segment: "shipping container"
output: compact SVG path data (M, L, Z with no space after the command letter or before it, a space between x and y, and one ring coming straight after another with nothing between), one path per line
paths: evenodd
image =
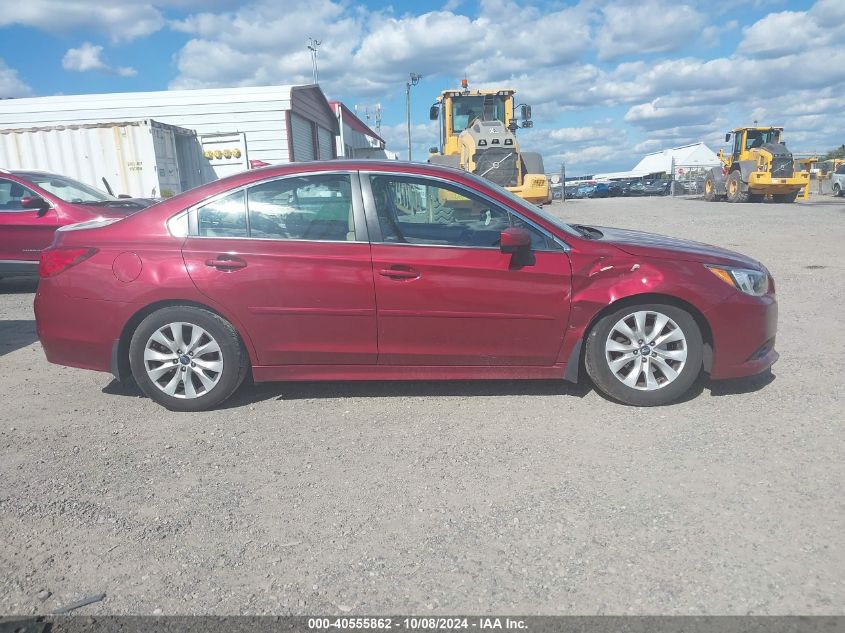
M338 133L338 120L318 85L294 86L278 86L223 88L124 93L31 97L0 100L0 129L111 123L140 119L149 119L194 130L212 157L206 159L219 178L248 168L253 164L274 164L333 157L335 153L335 137Z
M114 194L135 197L168 197L215 179L214 171L203 156L200 143L195 131L147 119L109 123L64 125L15 129L0 129L0 167L7 169L25 169L46 171L71 177L101 189L111 188Z

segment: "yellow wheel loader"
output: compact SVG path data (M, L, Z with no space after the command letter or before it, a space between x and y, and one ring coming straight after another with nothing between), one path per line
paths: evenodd
M551 203L550 183L544 172L542 157L539 153L522 151L514 133L519 127L532 128L530 105L521 105L521 126L514 117L514 91L509 89L497 90L470 90L464 78L461 90L445 90L430 109L430 120L440 119L440 147L430 149L429 162L459 168L490 180L528 201L539 205ZM451 206L460 207L459 201L455 201Z
M809 189L809 173L805 170L796 172L792 154L781 140L782 127L746 127L734 129L724 137L727 144L733 136L733 149L729 156L720 151L719 157L723 165L711 169L706 176L704 198L709 201L726 200L733 203L744 202L760 202L769 194L775 202L794 202L803 189L806 195Z

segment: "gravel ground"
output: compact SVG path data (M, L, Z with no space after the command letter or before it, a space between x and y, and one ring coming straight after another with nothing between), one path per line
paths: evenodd
M797 205L732 205L680 199L617 199L556 203L551 209L575 221L649 230L724 245L765 261L778 282L781 316L775 377L701 385L692 399L660 409L634 409L610 403L586 386L554 382L310 383L256 386L241 391L223 410L202 414L172 414L100 374L49 365L35 337L32 282L0 281L0 614L42 614L85 596L106 592L106 600L76 611L82 614L496 613L535 614L840 614L845 613L845 448L841 362L845 354L841 309L845 301L845 200L816 196Z

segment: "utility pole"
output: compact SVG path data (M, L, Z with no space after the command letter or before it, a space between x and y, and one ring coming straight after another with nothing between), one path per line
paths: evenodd
M313 83L316 84L318 83L318 73L317 62L318 48L322 41L309 37L308 40L309 43L307 47L311 55L312 63Z
M422 78L421 75L412 72L409 77L409 81L406 84L406 108L407 128L408 150L408 160L412 161L411 127L410 98L410 90L412 86L416 86Z

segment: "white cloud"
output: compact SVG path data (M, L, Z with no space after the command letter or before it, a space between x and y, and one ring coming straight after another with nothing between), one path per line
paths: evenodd
M175 29L195 36L176 55L179 74L171 83L172 88L311 81L311 61L305 46L308 35L322 40L318 58L320 81L327 92L361 96L383 94L388 90L398 90L412 70L426 77L442 77L450 82L466 74L474 85L503 80L525 68L546 68L577 59L589 42L588 11L575 7L543 14L539 9L519 6L506 0L484 0L480 14L474 19L448 9L396 16L389 11L375 12L332 0L316 0L307 6L291 7L281 14L276 3L260 0L231 12L197 14L172 24ZM220 68L208 62L209 55L222 64ZM239 60L237 64L224 61L223 57Z
M601 10L605 21L598 30L596 41L599 60L610 60L633 54L663 53L677 50L701 33L707 22L706 16L690 6L667 0L647 0L634 4L627 2L618 2L606 5Z
M559 128L539 131L540 134L546 135L553 141L568 143L574 143L588 141L592 141L603 138L608 132L607 128L601 128L590 126L585 127L575 127Z
M765 58L774 58L818 49L825 46L839 43L845 26L845 3L840 0L819 0L807 11L785 11L769 14L750 26L743 29L743 38L737 51L756 57Z
M656 99L651 102L632 106L624 116L626 122L636 124L647 130L661 129L680 124L689 125L695 125L711 121L713 116L712 108L703 106L663 106L660 99Z
M0 27L15 25L25 25L57 33L84 29L97 31L107 36L114 42L131 40L148 35L160 29L164 24L164 18L158 9L150 3L127 0L120 4L110 4L95 0L28 0L16 5L14 9L0 12Z
M62 61L62 65L65 70L81 72L96 71L128 77L136 76L137 72L134 68L128 67L113 67L105 63L101 58L103 47L86 42L78 48L72 48L67 51L63 57Z
M17 70L10 68L2 58L0 58L0 98L26 97L32 94L31 88L18 77Z
M429 148L438 146L438 122L428 122L426 123L412 123L411 135L413 159L417 161L425 161L429 154ZM407 126L405 122L381 127L381 136L385 141L388 149L399 154L400 158L407 159Z

